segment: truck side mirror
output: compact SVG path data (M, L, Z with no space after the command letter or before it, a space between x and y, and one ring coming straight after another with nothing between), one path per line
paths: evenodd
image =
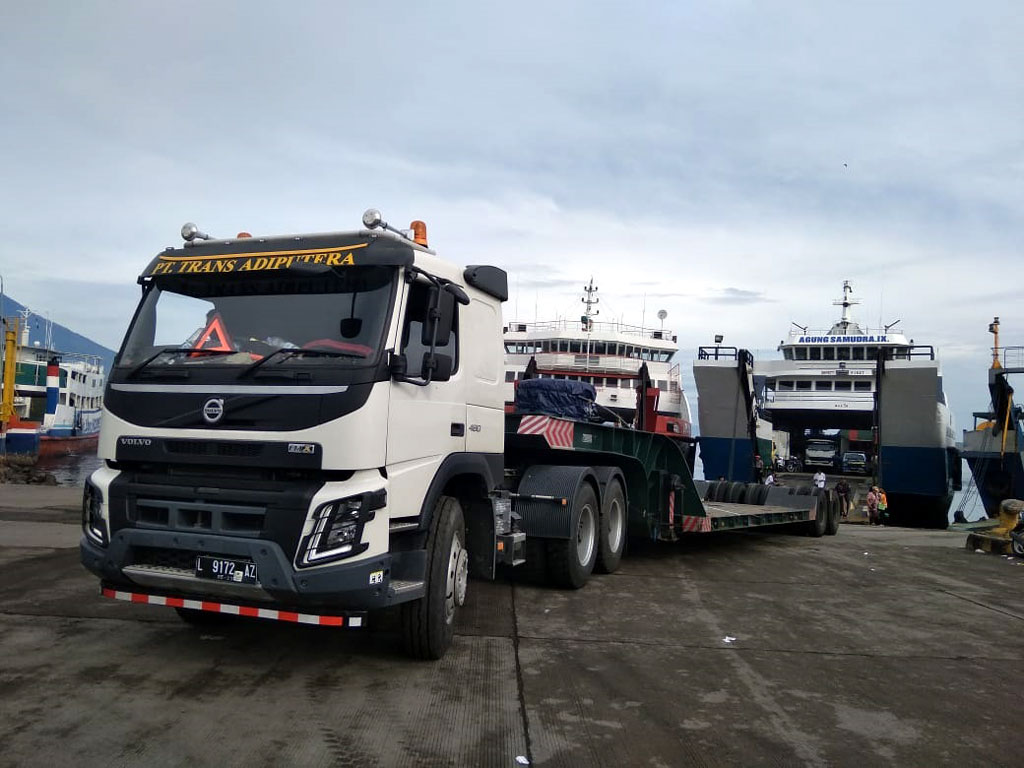
M455 307L455 297L448 291L442 290L435 286L431 292L428 314L422 327L421 343L428 348L434 345L443 347L448 345L454 321Z
M449 355L433 352L435 353L424 353L421 376L424 380L435 381L447 381L451 379L453 364L453 358Z

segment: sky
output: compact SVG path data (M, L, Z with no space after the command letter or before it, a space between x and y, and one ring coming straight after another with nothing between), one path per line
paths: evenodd
M844 279L862 302L854 316L869 327L898 320L909 337L939 349L949 397L961 429L987 404L988 322L1000 315L1006 344L1024 343L1024 77L1024 16L1014 2L742 2L544 2L489 3L25 2L0 7L0 160L3 168L0 270L6 292L43 315L116 349L139 296L135 278L157 250L181 243L177 231L186 220L217 236L357 229L363 209L377 206L393 224L422 218L438 255L458 263L494 263L509 271L508 320L579 315L581 288L592 276L600 289L602 318L652 323L663 308L686 361L718 332L730 343L770 356L793 322L825 329L836 319Z

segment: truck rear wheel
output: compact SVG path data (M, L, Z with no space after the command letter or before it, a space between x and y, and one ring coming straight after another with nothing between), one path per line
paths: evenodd
M419 659L440 659L450 646L454 632L454 621L457 610L465 601L468 576L468 553L465 547L465 528L463 512L459 501L453 497L441 496L434 507L426 544L427 555L426 574L427 580L425 597L401 605L401 625L404 648L408 654Z
M606 488L602 507L600 523L600 538L595 569L602 573L614 573L618 568L624 551L626 539L626 503L621 484L616 480L612 480Z
M573 498L572 518L573 526L569 539L548 539L547 546L549 576L555 584L567 588L578 589L584 586L593 570L597 556L600 522L596 495L590 483L583 482Z

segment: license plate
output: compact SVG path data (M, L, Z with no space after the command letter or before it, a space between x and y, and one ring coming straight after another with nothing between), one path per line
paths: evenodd
M196 564L196 577L243 584L258 584L257 566L254 562L206 556L198 556Z

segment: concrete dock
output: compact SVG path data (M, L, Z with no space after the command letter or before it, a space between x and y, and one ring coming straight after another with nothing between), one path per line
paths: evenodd
M242 619L202 631L183 624L170 609L113 602L98 596L97 581L77 563L79 489L0 486L0 765L477 766L600 766L835 765L1013 765L1023 753L1024 568L1020 561L966 551L963 533L843 525L838 536L819 539L767 533L705 534L679 545L635 546L616 575L595 577L577 593L511 582L472 583L454 646L441 663L414 662L401 656L392 613L373 617L375 628L359 633Z

